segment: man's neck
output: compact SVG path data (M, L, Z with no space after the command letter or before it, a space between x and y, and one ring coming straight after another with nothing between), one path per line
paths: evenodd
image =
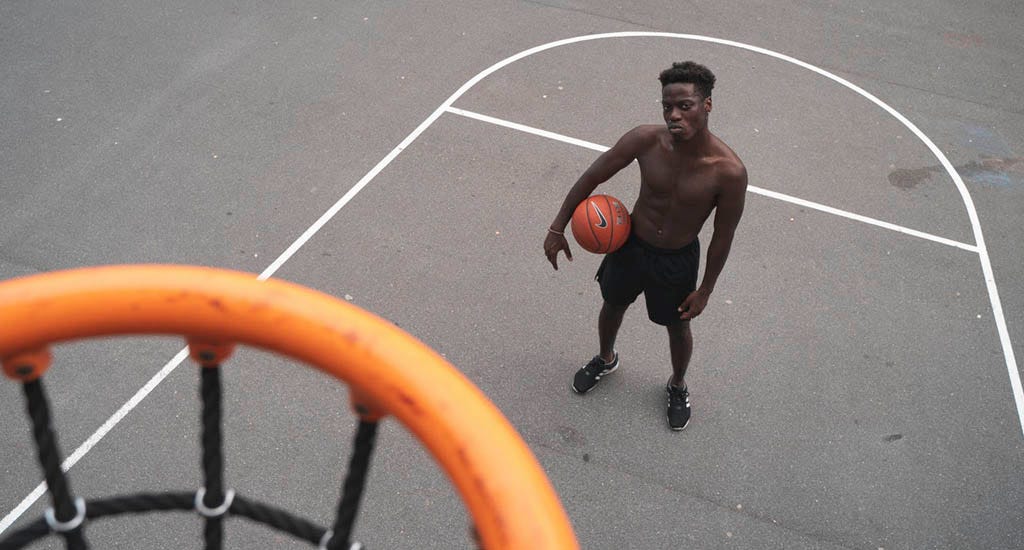
M690 157L700 156L709 150L713 137L710 131L705 128L688 140L678 140L672 139L671 142L674 152L679 155Z

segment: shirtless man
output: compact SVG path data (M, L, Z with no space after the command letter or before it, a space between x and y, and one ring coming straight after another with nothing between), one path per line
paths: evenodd
M683 430L691 419L685 375L694 345L689 321L702 313L725 263L743 210L747 180L746 168L736 154L707 128L715 76L705 66L687 61L660 72L664 125L641 125L624 134L612 148L599 156L570 189L546 236L543 250L556 271L559 250L571 261L572 255L563 232L576 206L601 184L637 159L641 174L639 195L632 211L632 232L625 246L604 258L597 275L604 301L598 318L599 354L574 375L573 390L582 394L592 389L602 377L618 368L620 361L614 345L625 311L643 291L650 320L667 327L673 372L665 388L668 394L668 420L671 430ZM699 250L698 233L714 209L714 232L708 249L704 277L697 288Z

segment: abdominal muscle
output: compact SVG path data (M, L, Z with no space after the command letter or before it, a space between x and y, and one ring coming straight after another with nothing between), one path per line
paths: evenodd
M634 206L631 216L632 232L643 241L653 246L669 249L680 249L695 240L714 206L713 197L689 197L693 202L683 202L677 197L651 197L642 184L640 196Z

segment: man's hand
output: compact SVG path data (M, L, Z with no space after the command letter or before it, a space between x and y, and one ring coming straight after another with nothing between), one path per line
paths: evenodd
M710 291L703 290L702 287L689 294L677 310L681 313L680 318L684 320L689 320L700 315L706 306L710 296Z
M564 251L569 261L572 261L572 255L568 243L563 234L557 234L552 231L548 231L547 235L544 242L544 252L550 262L556 271L558 270L557 257L559 251Z

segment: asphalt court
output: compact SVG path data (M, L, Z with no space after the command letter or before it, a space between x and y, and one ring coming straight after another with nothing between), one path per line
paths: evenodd
M628 314L619 342L624 367L584 399L568 390L572 372L593 353L597 257L582 252L555 274L540 253L541 234L568 187L597 153L586 148L446 112L410 144L275 274L345 298L398 324L445 355L492 399L517 427L549 473L585 548L768 547L823 548L1012 547L1022 534L1020 516L1021 431L977 253L752 193L726 272L701 323L690 376L696 418L685 432L673 435L664 427L662 385L668 373L666 336L637 307ZM889 183L894 167L938 164L904 126L850 90L778 60L724 45L637 36L569 45L532 55L487 77L455 102L454 107L606 146L629 126L658 119L656 73L682 50L713 67L719 77L711 126L738 151L759 187L964 243L974 243L967 214L951 180L938 176L909 190ZM342 387L255 350L238 357L239 369L227 372L229 480L326 524L337 492L337 457L346 457L352 424ZM183 364L72 471L72 486L85 495L197 484L194 372ZM441 474L409 436L391 424L384 430L358 530L373 547L464 547L464 512ZM69 453L177 351L178 343L164 338L64 346L50 384L63 449ZM96 524L94 541L174 548L195 529L192 522L149 518ZM38 483L26 436L15 421L5 426L3 501L9 510ZM324 209L287 214L258 228L275 234L266 251L235 267L258 272ZM234 522L230 536L239 547L289 544L261 529ZM632 166L600 189L633 204L637 171ZM22 418L17 391L7 384L0 405L6 418ZM325 207L366 172L353 170ZM365 151L371 167L390 147ZM7 263L4 271L28 271ZM42 513L38 503L25 516Z

